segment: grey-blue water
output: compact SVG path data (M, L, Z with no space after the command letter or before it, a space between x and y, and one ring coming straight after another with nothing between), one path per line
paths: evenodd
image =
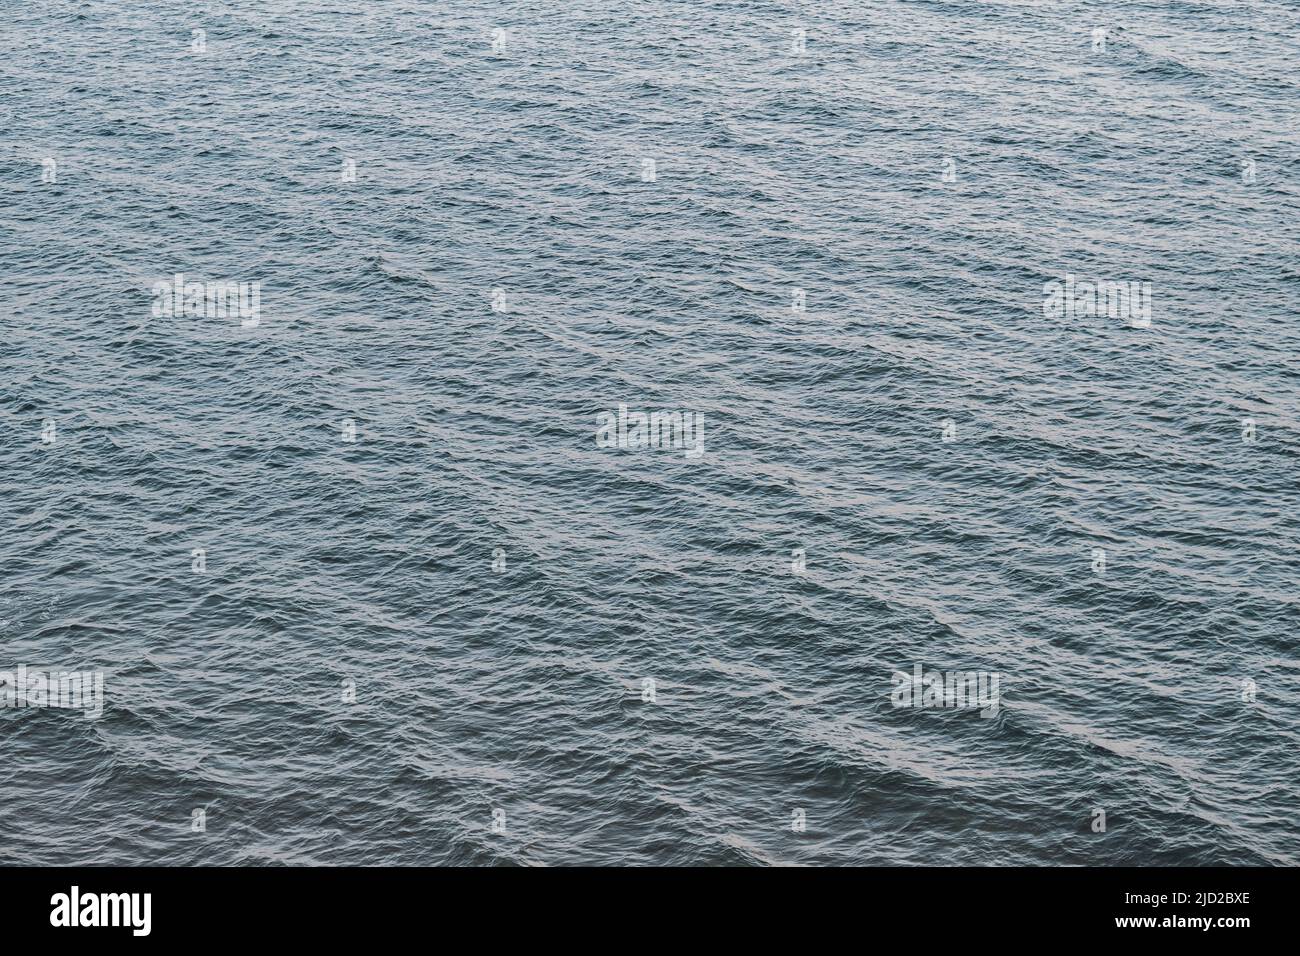
M4 2L0 4L0 669L102 672L103 716L45 705L29 683L0 712L0 863L240 864L1293 864L1300 862L1300 606L1298 158L1300 10L1284 2L718 2ZM619 408L703 415L703 452L597 444L597 417ZM997 710L894 706L893 672L996 673ZM179 273L192 282L258 283L258 319L161 308L153 287ZM1150 283L1149 316L1045 309L1046 286L1090 281Z

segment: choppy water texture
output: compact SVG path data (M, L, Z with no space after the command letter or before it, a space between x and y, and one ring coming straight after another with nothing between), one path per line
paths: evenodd
M6 2L0 32L2 568L0 667L101 668L109 675L103 719L50 710L0 711L0 860L7 863L1293 864L1300 862L1297 457L1300 11L1280 2L750 2L308 3ZM596 414L618 406L703 412L706 455L596 448ZM1000 714L893 708L890 672L914 666L1000 672ZM262 323L151 315L151 284L172 274L262 283ZM1044 317L1043 284L1066 275L1152 283L1153 322Z

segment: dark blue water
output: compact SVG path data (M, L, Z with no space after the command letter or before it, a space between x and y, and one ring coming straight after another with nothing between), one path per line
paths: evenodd
M208 3L0 2L0 668L103 671L103 716L50 707L0 710L0 863L1292 864L1300 863L1300 671L1298 154L1300 10L1280 2L852 2ZM894 707L890 676L916 667L999 674L999 709ZM702 415L704 451L597 446L597 415L619 408ZM1066 279L1150 283L1150 318L1047 313L1044 287ZM259 319L153 310L155 282L257 283Z

